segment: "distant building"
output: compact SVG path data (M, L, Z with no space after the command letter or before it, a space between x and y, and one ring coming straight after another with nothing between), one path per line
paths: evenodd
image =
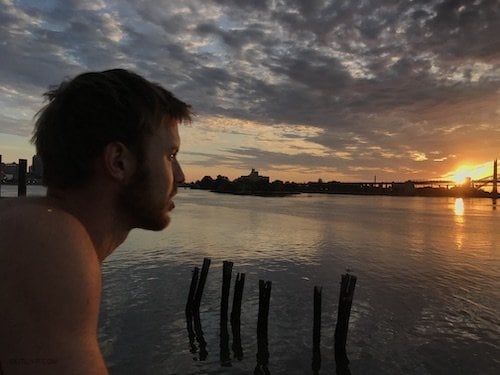
M17 163L5 163L3 166L3 181L6 182L17 182L18 179L19 167Z
M32 159L31 173L33 178L37 179L41 179L43 175L43 165L41 157L38 155L34 155Z
M398 183L392 183L392 193L396 195L414 195L415 193L415 184L410 181L406 181L408 182Z
M262 182L269 183L269 177L267 176L263 176L259 175L258 171L252 168L252 169L249 175L245 176L241 176L238 180L245 182Z

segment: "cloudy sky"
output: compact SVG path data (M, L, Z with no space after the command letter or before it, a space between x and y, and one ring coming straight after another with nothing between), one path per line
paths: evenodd
M191 0L177 1L155 0L0 0L0 151L4 162L31 157L35 150L29 143L34 115L43 104L42 95L47 87L84 71L119 67L131 69L161 84L192 105L197 115L193 124L181 129L182 144L180 158L189 181L220 174L235 178L254 168L274 179L301 181L317 180L364 181L399 181L444 177L461 166L491 166L493 159L500 156L500 2L495 0L460 1L318 0Z

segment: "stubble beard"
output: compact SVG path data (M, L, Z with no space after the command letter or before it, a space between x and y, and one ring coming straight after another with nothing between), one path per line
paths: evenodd
M167 227L170 221L170 217L165 213L166 207L155 200L151 193L154 191L152 184L151 173L145 166L141 165L132 177L128 185L124 187L119 197L119 204L124 215L130 219L132 228L138 228L155 231L160 231Z

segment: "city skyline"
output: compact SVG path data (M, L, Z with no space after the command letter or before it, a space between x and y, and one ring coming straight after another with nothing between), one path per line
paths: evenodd
M376 183L374 184L413 182L425 185L428 181L432 185L442 183L452 183L454 186L467 185L474 182L481 182L488 181L486 186L491 188L491 184L494 179L497 159L480 166L471 167L464 165L445 178L437 179L425 179L405 180L397 179L382 181L375 175L373 180L352 180L348 181L332 180L328 181L321 178L314 180L303 181L287 180L281 180L277 178L272 178L272 176L262 176L258 170L252 167L248 176L244 171L240 171L238 177L229 177L218 172L214 176L206 174L199 178L190 180L186 178L185 183L190 184L201 181L204 178L209 177L224 178L233 181L240 178L244 178L252 175L261 176L258 178L265 178L269 182L283 181L297 183L327 182L360 183ZM17 165L23 159L27 161L27 172L32 172L32 168L34 169L37 163L36 170L41 176L43 173L43 168L41 159L35 153L31 158L20 158L14 161L5 161L1 153L0 160L2 165Z
M42 94L50 86L84 71L118 67L129 68L161 84L192 104L196 115L193 124L180 126L182 143L179 157L188 181L221 174L233 179L253 168L275 179L302 182L322 179L344 181L396 180L479 178L491 175L492 161L499 157L500 121L500 5L495 2L430 1L425 3L298 1L272 1L242 2L190 0L175 4L154 2L76 1L68 3L0 0L1 35L0 88L0 152L5 162L31 158L35 151L29 141L36 112L43 106Z

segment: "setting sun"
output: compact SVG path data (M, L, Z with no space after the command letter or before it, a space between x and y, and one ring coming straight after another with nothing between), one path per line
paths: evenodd
M457 184L461 184L465 183L467 178L471 178L473 180L478 180L492 175L492 165L491 161L483 164L473 166L471 165L461 165L455 170L447 174L445 177L452 180Z

